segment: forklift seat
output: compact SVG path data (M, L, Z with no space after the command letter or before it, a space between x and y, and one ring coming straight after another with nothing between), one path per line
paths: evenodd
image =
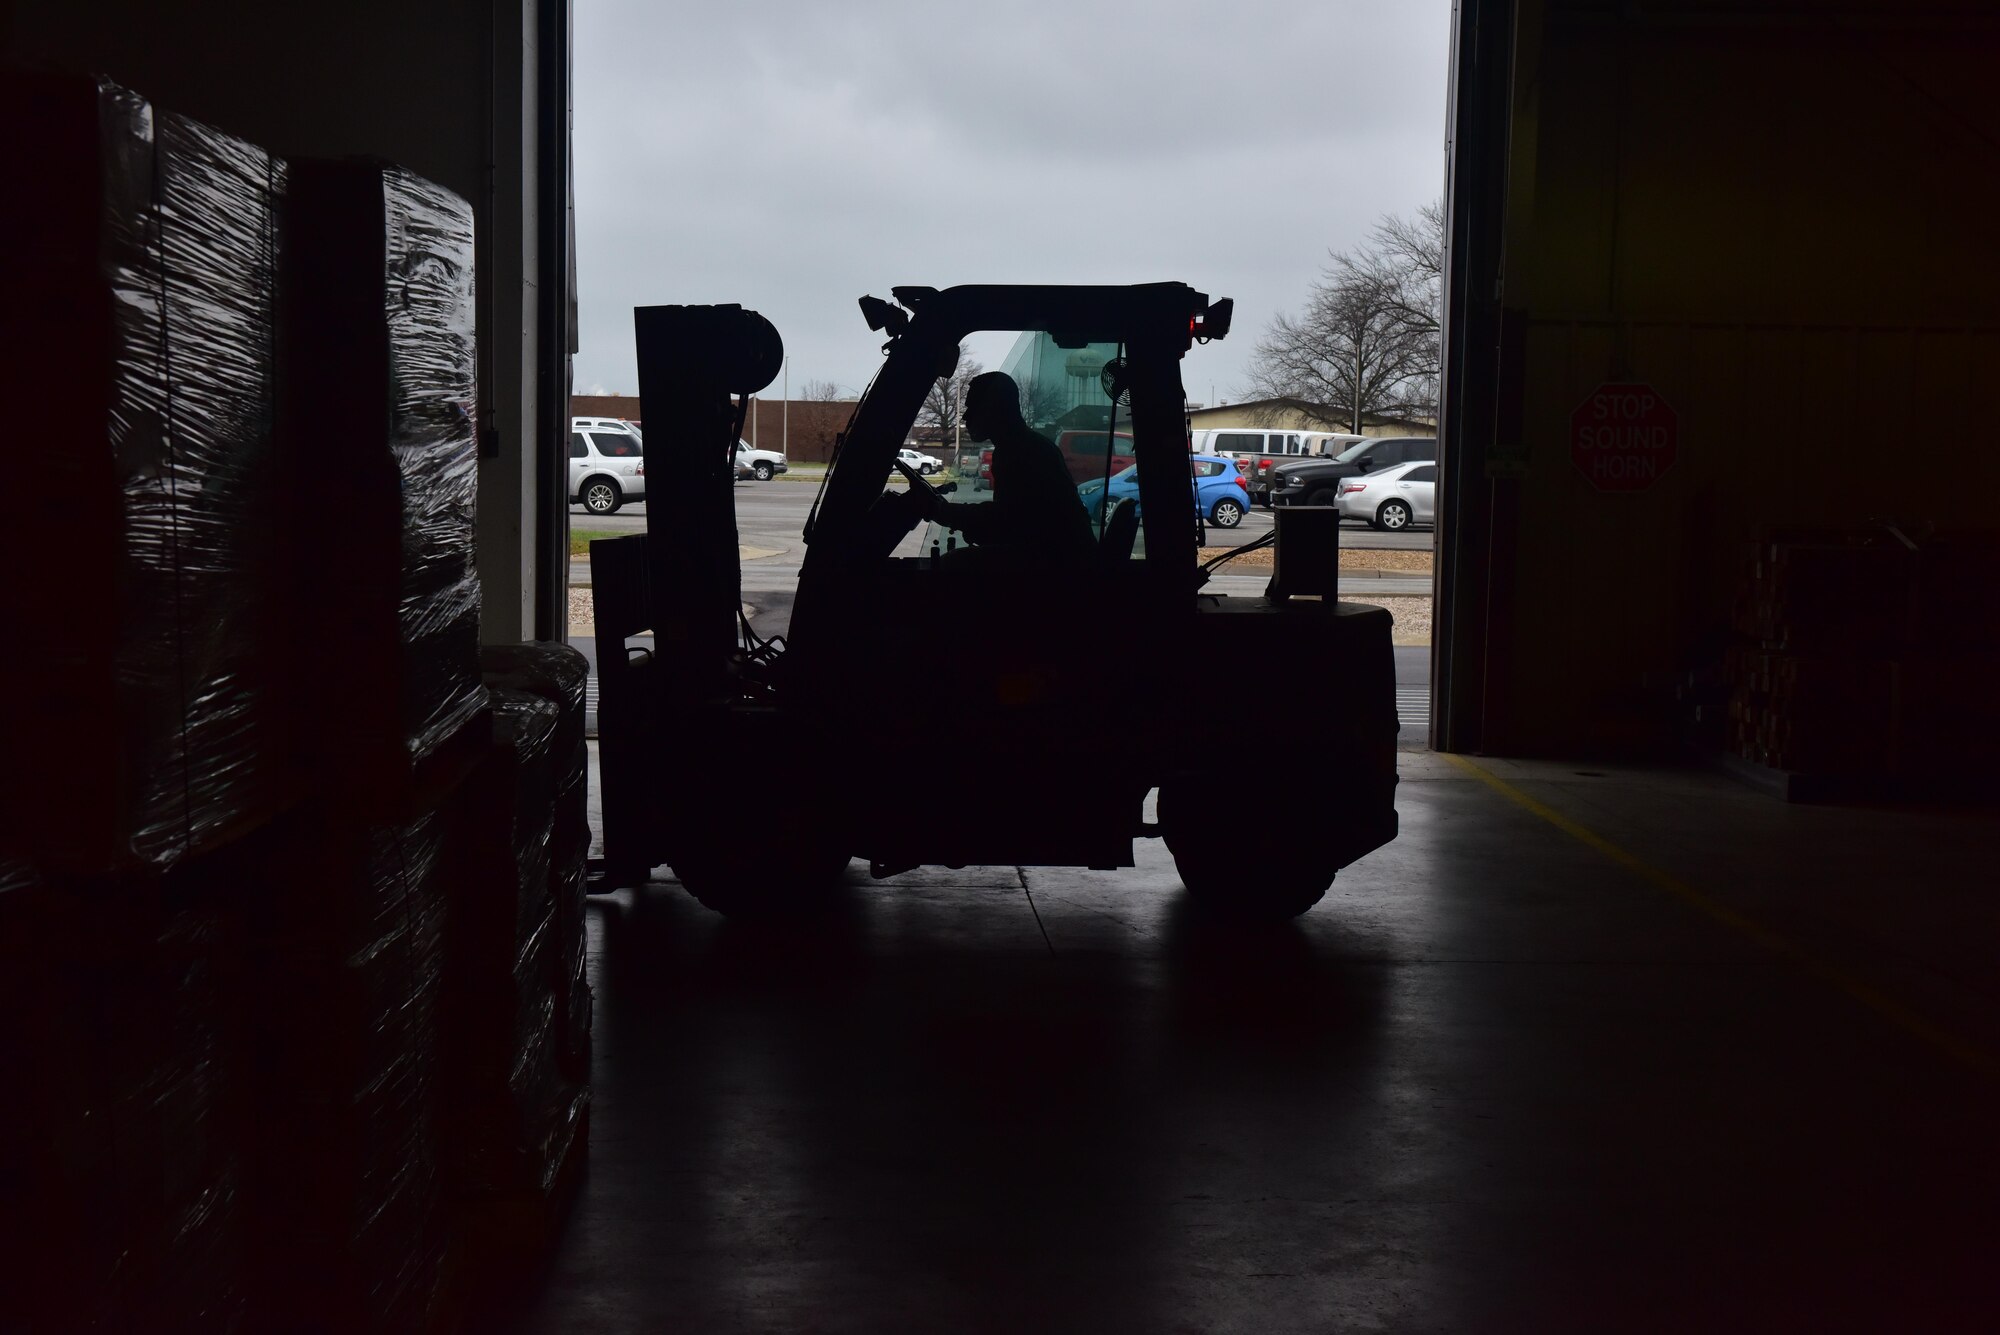
M1099 542L1099 551L1105 562L1115 564L1131 559L1136 540L1139 524L1137 502L1130 498L1125 498L1118 501L1110 510L1105 520Z

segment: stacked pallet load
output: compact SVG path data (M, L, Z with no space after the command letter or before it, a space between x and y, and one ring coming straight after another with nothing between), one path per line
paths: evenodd
M2000 739L2000 718L1986 685L2000 669L2000 624L1995 617L1995 590L2000 584L2000 544L1989 535L1923 536L1879 525L1851 530L1788 530L1769 533L1750 546L1733 613L1738 642L1725 653L1726 750L1753 775L1796 797L1915 793L1959 787L1976 777L1973 756Z
M559 930L550 874L559 765L555 747L562 717L556 706L534 695L500 688L492 692L493 738L483 759L457 796L452 814L455 862L449 880L446 994L451 1180L475 1230L502 1247L552 1221L560 1181L580 1140L588 1107L588 1088L565 1073L558 1020Z
M62 182L62 189L14 189L0 205L0 257L8 299L0 305L0 393L17 415L5 442L23 484L0 489L0 618L26 635L0 658L0 734L9 739L0 792L0 971L9 992L0 1026L8 1138L29 1167L0 1175L7 1303L35 1329L241 1330L248 1320L250 1078L240 923L210 893L209 862L271 823L299 798L281 620L283 555L268 517L283 485L275 420L277 239L286 164L262 150L95 79L12 76L0 88L0 171L10 183Z
M395 821L436 809L477 762L487 743L485 690L478 669L480 591L475 562L477 463L473 213L467 201L402 169L358 162L301 162L291 172L286 199L281 357L287 370L278 426L292 494L304 500L288 524L299 618L295 671L313 706L300 715L300 745L320 784L355 809Z
M274 629L284 593L271 513L281 480L274 429L278 211L286 166L259 148L154 107L128 90L96 80L22 77L0 87L0 172L10 183L64 181L64 190L14 189L0 210L7 299L0 303L0 393L18 423L7 439L18 482L0 490L0 619L28 636L0 656L0 734L8 737L9 763L0 769L0 844L54 874L159 869L224 843L284 808L300 780L288 746L286 676L272 667L284 640Z
M527 1195L552 1204L554 1183L576 1145L586 1093L559 1070L556 1019L558 993L549 854L554 815L553 706L489 691L481 676L474 539L477 460L472 211L464 201L400 169L361 163L298 163L289 188L283 355L300 370L288 377L280 430L304 489L319 495L321 508L297 530L302 601L318 620L301 676L323 706L308 717L305 746L324 776L328 808L369 840L373 886L401 883L415 935L402 949L422 966L400 977L420 986L431 1015L400 1068L406 1091L380 1107L376 1125L410 1132L409 1148L384 1159L379 1183L348 1172L349 1193L328 1193L330 1227L367 1219L376 1201L396 1203L402 1223L347 1242L352 1268L327 1277L327 1292L366 1302L367 1328L416 1328L441 1305L422 1296L440 1273L428 1230L441 1217L450 1243L476 1267L491 1199ZM394 1269L387 1241L399 1237L423 1244ZM401 987L372 995L399 1004L412 993Z
M0 872L0 1001L10 1018L33 1017L36 1023L0 1025L0 1056L8 1075L0 1128L16 1162L0 1179L0 1286L10 1322L33 1331L121 1330L248 1331L247 1058L241 1025L240 948L226 915L189 903L171 879L146 876L46 881L18 861Z
M551 748L556 770L556 796L550 848L549 881L556 923L556 1009L561 1058L565 1073L578 1080L588 1078L592 1000L587 974L585 907L587 900L586 871L591 839L588 809L588 750L586 734L585 696L590 664L577 650L553 643L487 646L480 653L482 673L489 689L522 692L546 701L559 711Z
M363 827L325 806L306 809L272 830L227 878L241 908L249 947L248 1014L254 1077L253 1180L258 1219L251 1258L253 1326L261 1329L421 1333L438 1327L447 1305L446 1263L454 1235L438 1157L444 1133L441 1026L445 923L444 820L434 813L401 825Z
M394 167L288 163L101 80L14 77L0 87L0 164L11 181L62 181L78 188L15 192L0 203L6 402L63 405L60 449L19 418L6 443L38 484L0 490L0 560L27 573L60 556L64 577L0 583L0 616L33 636L0 656L0 992L0 1144L36 1147L0 1174L0 1287L7 1313L35 1330L437 1330L451 1325L453 1258L466 1254L466 1200L554 1180L581 1139L587 1049L588 995L580 974L581 676L567 659L537 668L551 698L510 697L498 747L479 659L472 210L461 199Z

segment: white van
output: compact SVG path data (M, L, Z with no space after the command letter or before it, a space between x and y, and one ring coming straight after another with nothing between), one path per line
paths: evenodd
M1244 428L1204 428L1190 431L1192 452L1214 454L1237 459L1247 482L1252 503L1270 506L1270 472L1277 464L1296 458L1336 453L1364 437L1349 434L1315 431Z

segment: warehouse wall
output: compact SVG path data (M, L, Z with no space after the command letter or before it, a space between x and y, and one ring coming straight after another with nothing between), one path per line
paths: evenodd
M2000 431L1987 399L2000 378L2000 271L1990 247L2000 196L2000 104L1989 95L2000 35L1979 8L1795 4L1781 10L1553 1L1519 6L1505 236L1499 429L1481 442L1492 466L1463 483L1492 509L1494 542L1483 576L1456 590L1485 604L1483 750L1518 753L1648 752L1667 743L1671 677L1713 653L1726 632L1741 546L1760 524L1850 524L1875 515L1946 526L1993 525L2000 488ZM1679 413L1679 461L1650 489L1627 496L1596 491L1569 458L1569 415L1601 382L1650 382Z
M338 5L274 6L255 0L195 0L167 6L142 0L70 0L60 5L14 0L0 14L0 54L6 61L110 75L167 107L206 121L286 156L368 156L394 161L446 186L473 203L477 219L482 431L490 431L480 478L480 570L485 596L483 634L489 642L514 642L533 635L534 448L537 338L534 164L536 0L356 0Z

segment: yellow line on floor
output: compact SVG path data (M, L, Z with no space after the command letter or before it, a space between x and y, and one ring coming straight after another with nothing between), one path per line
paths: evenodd
M1523 792L1467 757L1445 752L1444 759L1534 815L1667 894L1770 951L1806 969L1915 1038L1959 1064L1988 1077L2000 1076L2000 1061L1987 1049L1937 1026L1914 1009L1692 885L1652 865L1543 802Z

